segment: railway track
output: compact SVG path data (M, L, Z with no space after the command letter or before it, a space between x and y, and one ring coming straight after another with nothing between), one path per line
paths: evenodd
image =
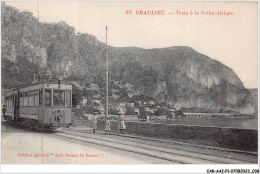
M154 144L148 141L145 143L136 142L127 140L123 141L120 139L116 139L114 135L95 135L90 133L74 132L68 130L60 129L55 133L53 135L62 137L74 140L81 141L111 148L128 152L135 153L143 155L168 161L175 163L188 164L248 164L253 163L243 160L233 159L217 156L206 154L176 149L172 147L168 147L157 145L159 144Z
M88 131L82 132L78 131L73 131L67 128L61 128L50 134L52 136L57 136L76 141L80 141L118 150L147 156L155 159L159 159L167 161L167 163L196 164L252 164L257 163L257 153L245 154L244 152L240 153L241 151L227 152L224 156L225 150L221 152L220 148L212 150L206 149L202 147L195 147L185 146L185 143L178 146L176 143L172 144L164 142L165 141L160 142L156 139L149 138L145 137L140 137L128 135L115 134L111 135L104 135L103 133L93 134ZM2 124L9 125L4 122L3 121ZM234 153L236 155L234 158Z

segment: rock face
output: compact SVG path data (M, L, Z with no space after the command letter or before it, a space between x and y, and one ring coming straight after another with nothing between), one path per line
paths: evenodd
M243 85L240 79L229 67L198 52L189 47L173 47L158 49L144 49L132 47L125 48L109 47L109 79L111 83L121 83L126 89L129 85L132 88L125 91L132 91L125 100L129 100L135 95L141 95L156 98L157 101L167 102L177 108L184 107L205 107L214 109L217 111L221 108L229 108L248 113L253 113L252 99L248 90ZM87 34L76 35L74 28L61 21L57 23L39 23L37 19L29 12L20 12L16 9L2 4L2 88L9 88L18 84L23 83L33 78L32 73L39 73L43 74L47 72L60 74L68 80L79 82L81 86L86 87L86 84L97 84L103 91L105 80L105 63L106 49L105 44L98 41L94 36ZM118 91L111 84L110 86L111 91Z
M169 47L171 48L157 49L152 49L148 50L137 48L111 48L111 73L114 78L117 78L132 84L142 93L147 95L151 95L155 98L164 101L164 94L169 94L168 102L173 104L176 108L185 107L202 107L213 108L217 111L221 108L231 108L240 110L240 108L245 108L244 112L252 112L253 110L250 94L247 89L244 88L242 82L235 73L231 69L217 61L213 60L208 57L197 52L191 48L187 47Z
M252 101L254 102L252 102L255 110L256 112L257 113L258 113L258 89L256 88L252 89L248 89L252 97ZM257 115L258 117L258 114L256 114Z

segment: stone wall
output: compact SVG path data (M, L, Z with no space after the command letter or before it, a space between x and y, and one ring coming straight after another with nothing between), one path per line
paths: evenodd
M228 148L249 151L257 151L258 143L258 130L240 129L231 128L209 127L182 125L165 124L157 123L139 122L131 121L125 121L126 127L125 133L130 134L150 137L155 138L161 138L165 139L185 142L203 145L207 145ZM119 130L117 130L117 120L111 120L111 132L115 132L119 133ZM98 120L97 126L99 130L104 130L104 124L105 126L104 120Z

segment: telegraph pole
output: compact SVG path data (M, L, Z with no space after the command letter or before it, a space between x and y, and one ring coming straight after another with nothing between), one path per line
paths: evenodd
M107 120L108 114L108 52L107 37L107 25L106 27L106 92L105 90L106 94L106 99L105 114L105 122Z

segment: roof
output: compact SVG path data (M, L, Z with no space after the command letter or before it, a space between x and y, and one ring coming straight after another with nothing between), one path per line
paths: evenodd
M4 94L7 94L9 92L14 91L18 89L26 88L27 87L34 86L42 84L42 85L47 84L58 84L58 81L56 80L54 81L52 80L48 82L41 82L31 83L33 82L24 84L14 87L15 88L6 89L4 92ZM59 84L70 85L72 84L70 83L66 83L62 82Z
M50 79L49 81L45 81L35 82L32 81L32 82L22 84L17 86L18 87L10 88L13 89L17 89L29 86L40 84L48 84L46 83L51 84L57 84L58 83L58 79ZM73 84L71 83L66 83L62 80L60 80L60 84L71 85Z

